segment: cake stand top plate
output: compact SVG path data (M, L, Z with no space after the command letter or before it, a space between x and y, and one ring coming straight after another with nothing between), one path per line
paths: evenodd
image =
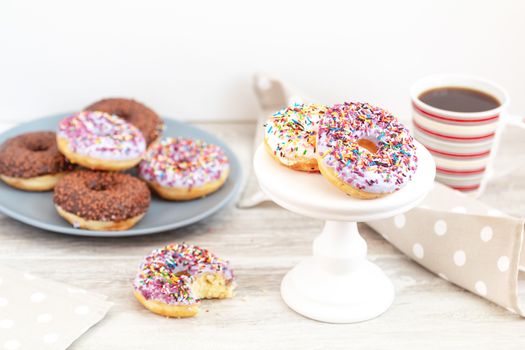
M358 199L348 196L327 180L322 175L295 171L280 164L267 153L263 145L259 146L255 153L254 160L255 173L264 192L276 203L289 210L303 215L326 220L357 221L366 221L390 217L409 210L418 204L432 188L435 175L435 164L431 155L424 146L416 141L418 161L418 168L412 180L402 189L394 193L381 198L369 200Z

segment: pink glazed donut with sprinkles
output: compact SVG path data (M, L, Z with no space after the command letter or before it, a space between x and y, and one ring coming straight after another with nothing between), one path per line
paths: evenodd
M225 182L229 174L229 160L221 147L198 140L178 137L176 138L166 138L157 143L150 146L144 158L139 165L139 176L148 183L153 190L161 197L168 200L185 201L203 197L218 190Z
M378 198L394 192L405 186L411 179L417 168L416 146L407 128L402 125L392 114L380 108L372 106L366 103L344 103L332 107L320 118L317 144L319 168L323 176L347 194L357 198L366 199Z
M149 310L157 314L168 317L191 317L197 314L199 305L201 299L222 299L232 297L235 286L234 274L227 261L221 259L206 249L182 243L183 244L170 244L161 249L157 249L145 257L141 263L136 277L133 284L134 288L134 293L139 302Z
M71 162L95 170L119 171L129 169L135 166L139 163L146 148L146 142L141 132L133 125L114 115L96 111L83 111L65 118L59 124L57 135L57 143L59 151Z

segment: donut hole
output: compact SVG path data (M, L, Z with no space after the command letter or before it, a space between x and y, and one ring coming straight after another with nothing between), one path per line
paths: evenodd
M369 139L362 138L358 140L357 139L357 144L361 147L367 150L372 153L377 153L378 149L378 148L377 144L373 141Z
M49 150L50 146L49 144L42 143L38 143L31 143L27 145L27 149L28 149L33 152L43 152Z
M108 182L94 181L88 181L86 185L90 190L100 192L108 190L110 188L111 184L107 183Z
M128 122L131 117L131 113L130 115L129 111L122 109L118 109L118 108L111 111L110 110L110 114L114 115Z

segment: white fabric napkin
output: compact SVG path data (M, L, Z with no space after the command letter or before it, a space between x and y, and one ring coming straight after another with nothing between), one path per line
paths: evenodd
M79 337L103 318L113 304L106 301L106 296L70 286L65 284L39 278L29 273L2 266L0 266L0 348L8 350L38 350L42 349L57 350L66 349Z

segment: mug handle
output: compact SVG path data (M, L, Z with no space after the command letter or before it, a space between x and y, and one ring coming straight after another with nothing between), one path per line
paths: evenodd
M514 126L519 127L523 129L525 129L525 117L517 115L508 114L506 115L505 116L505 120L506 118L504 125L505 127L510 126Z
M491 157L485 178L482 182L481 187L477 195L481 195L484 191L486 184L492 180L505 176L515 170L519 165L516 165L512 168L494 170L494 163L495 157L499 152L501 140L501 135L504 129L510 126L513 127L517 127L523 129L525 132L525 117L517 115L509 114L503 114L504 120L497 132L497 135L494 146L491 153Z

